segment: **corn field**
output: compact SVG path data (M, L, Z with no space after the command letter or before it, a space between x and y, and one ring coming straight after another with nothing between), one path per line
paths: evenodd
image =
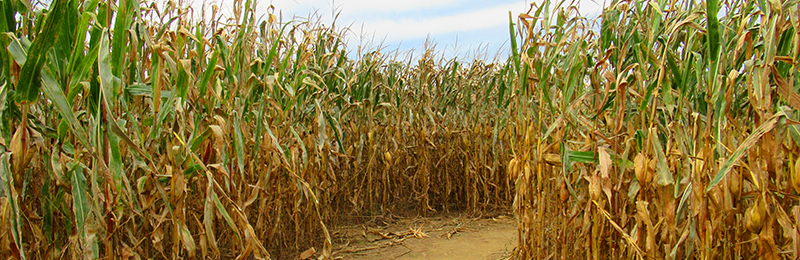
M800 132L798 128L797 60L800 53L800 8L797 1L700 1L613 1L596 21L580 17L573 3L544 1L516 18L516 31L523 40L513 58L523 94L510 103L510 136L525 137L512 142L512 159L508 162L509 176L516 179L513 207L517 216L519 239L516 256L523 259L775 259L800 257L800 205L797 200L800 189Z
M693 0L614 1L594 20L580 15L575 2L542 1L509 15L510 55L506 61L444 59L430 48L414 59L397 59L402 53L366 50L350 53L344 41L350 29L322 23L320 16L288 20L276 15L276 8L253 0L233 1L233 15L223 16L216 5L197 10L172 2L55 0L46 6L35 1L0 1L0 132L0 258L62 259L230 258L293 259L311 247L320 260L336 257L331 229L337 224L381 215L408 214L425 216L448 211L477 212L513 209L519 229L515 259L778 259L800 257L800 136L796 74L800 52L800 6L797 1Z
M310 20L282 21L270 12L263 20L256 17L255 1L235 1L235 18L221 18L216 7L198 11L169 3L163 6L135 1L57 1L46 12L15 1L4 1L3 43L2 132L3 227L0 245L3 258L175 258L292 257L314 245L325 259L332 256L330 222L355 216L411 212L424 215L438 211L495 209L512 199L512 182L505 177L503 148L511 145L498 137L501 121L490 115L503 113L500 96L509 95L487 85L509 89L516 77L510 68L478 61L470 65L436 58L432 50L415 63L389 60L390 54L367 52L354 61L349 58L342 40L345 30ZM212 18L198 21L196 12Z

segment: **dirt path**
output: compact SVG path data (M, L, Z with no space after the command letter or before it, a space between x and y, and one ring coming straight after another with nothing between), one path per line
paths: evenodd
M457 217L420 218L396 221L381 220L373 221L373 225L359 225L343 227L338 230L336 238L343 246L336 247L334 257L344 259L460 259L507 259L516 245L517 229L512 217L501 214L502 216L469 218Z

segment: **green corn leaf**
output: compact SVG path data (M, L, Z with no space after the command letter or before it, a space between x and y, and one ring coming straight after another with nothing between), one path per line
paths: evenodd
M41 85L41 71L47 57L47 54L54 45L57 38L62 17L66 15L68 0L56 0L46 18L44 28L34 40L31 46L28 50L27 60L22 67L20 78L16 91L16 102L35 102L38 98Z
M308 162L308 156L307 149L304 142L303 142L301 138L297 132L291 125L289 129L298 145L301 149L302 153L301 159L302 157L302 164L307 166Z
M268 125L264 128L266 129L271 141L272 145L277 151L280 156L281 161L284 165L288 167L289 164L286 156L284 150L273 133L270 126Z
M667 159L657 134L655 128L650 130L651 139L650 137L652 147L656 155L656 163L657 167L656 172L657 176L656 183L659 185L664 186L669 185L674 183L672 175L670 171L667 163Z
M77 87L87 78L89 78L92 72L92 68L96 63L100 48L100 44L94 44L89 50L87 54L79 59L77 64L70 64L70 66L76 66L71 69L72 76L69 84L76 90L81 90ZM73 100L74 96L77 95L77 92L70 91L70 101Z
M119 6L117 7L116 20L114 24L112 51L111 57L112 75L120 77L123 69L125 66L124 58L123 54L127 53L128 45L129 41L127 39L127 31L131 26L133 15L131 14L135 13L134 3L138 3L138 1L129 0L125 1L119 1Z
M205 96L208 85L212 75L217 65L217 61L220 54L219 50L215 50L212 55L204 72L203 73L202 78L198 86L198 90L201 97Z
M509 29L511 46L512 54L512 58L514 62L515 70L518 74L521 70L520 63L520 56L517 43L517 39L513 15L512 14L510 10L509 12Z
M133 96L141 96L152 97L153 88L151 86L143 84L132 84L125 88L125 91L129 94ZM172 97L173 93L172 91L164 90L160 90L161 98L168 98L168 99Z
M72 187L73 205L72 209L74 213L76 227L80 236L84 239L87 234L87 230L86 221L90 214L91 202L88 196L86 182L87 181L83 173L83 167L79 164L75 163L70 168L70 182Z
M206 128L200 135L194 138L190 141L190 150L194 151L198 153L202 151L197 151L202 143L204 141L209 138L212 134L212 132L210 128Z
M50 188L52 179L48 178L44 178L42 188L39 195L42 202L41 205L40 210L43 214L42 219L42 228L46 236L45 242L53 242L50 238L53 233L53 199L51 195ZM45 154L42 154L45 159L49 161L49 155Z
M12 34L8 33L6 34L10 39L10 43L6 48L13 59L19 64L25 64L27 60L27 54L23 45L19 38ZM29 46L29 43L24 46Z
M592 151L567 151L567 156L570 162L573 162L588 163L592 164L596 162L595 157L595 153Z
M113 100L115 91L114 81L114 77L111 70L111 64L110 64L108 31L104 29L101 36L97 63L98 72L100 80L101 90L103 102L106 103L107 113L114 109L114 103L109 102L109 98Z
M12 1L3 1L0 4L0 32L12 32L16 31L16 17L17 11L12 5Z
M181 99L186 99L186 97L190 81L188 73L185 67L181 61L177 68L178 70L178 76L176 81L175 90L178 95Z
M75 73L74 72L79 60L85 57L84 54L85 49L84 47L86 39L86 34L78 33L77 32L76 37L74 44L75 48L74 48L69 60L69 64L68 71ZM85 12L81 14L81 18L76 30L81 31L89 31L89 23L91 19L95 19L94 14L89 12Z
M719 21L717 17L719 0L707 0L706 3L707 33L708 39L708 58L711 63L716 62L719 56L720 39L719 26Z
M733 167L744 155L747 150L758 142L763 135L773 129L776 125L779 118L785 115L782 110L765 122L751 133L724 162L722 166L710 183L706 189L707 193L714 187L719 184L722 180ZM761 184L757 184L757 186Z
M4 184L0 189L0 194L9 199L8 200L8 205L10 212L9 224L11 228L12 237L14 244L20 252L20 256L22 259L26 259L23 241L22 240L22 224L23 220L20 214L19 201L19 197L14 187L14 177L10 167L11 166L10 159L10 153L3 153L0 157L0 184Z
M162 126L164 126L164 120L171 114L175 108L176 95L170 95L166 102L162 103L161 109L158 113L156 121L150 133L150 138L155 138L159 133Z
M241 234L238 228L237 227L235 222L228 212L223 206L216 193L216 192L211 191L211 198L220 213L226 221L229 226L234 232L234 233L239 241L241 241Z
M90 142L88 135L84 127L78 120L76 116L73 112L70 103L64 94L61 87L55 80L48 69L44 69L42 75L43 88L42 89L46 98L52 102L59 113L68 123L71 130L76 136L79 142L86 147L93 147Z
M245 161L244 144L241 127L239 118L238 113L234 113L232 116L234 120L234 147L236 155L237 161L237 165L242 178L244 178L244 169Z

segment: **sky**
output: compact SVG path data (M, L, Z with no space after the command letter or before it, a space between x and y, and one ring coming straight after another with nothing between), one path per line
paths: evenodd
M271 3L276 9L276 15L282 15L285 21L295 17L306 17L315 12L320 15L324 24L329 25L334 13L338 13L337 27L346 26L352 30L347 36L347 45L353 57L359 46L372 49L382 45L385 52L397 50L403 53L414 50L413 54L419 56L427 39L436 45L435 50L445 57L466 57L491 59L498 55L503 60L509 49L509 10L514 17L527 11L532 0L390 0L258 0L257 9L265 10ZM602 0L580 0L580 10L582 15L589 16L600 12ZM223 14L231 11L221 4ZM233 0L217 0L225 3Z

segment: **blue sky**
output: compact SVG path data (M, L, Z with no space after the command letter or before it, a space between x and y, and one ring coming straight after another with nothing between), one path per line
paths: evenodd
M334 9L340 13L336 26L349 26L352 32L347 35L347 47L354 53L358 46L374 47L382 42L386 52L394 50L406 51L417 50L415 56L419 56L419 51L423 49L426 39L430 38L436 45L436 51L448 58L454 56L472 58L477 51L488 56L480 58L492 59L497 53L504 58L509 48L508 15L510 10L514 17L530 8L531 0L504 0L488 1L466 0L397 0L391 1L376 0L259 0L258 9L265 10L271 3L286 20L295 17L307 17L315 11L321 16L325 24L329 26ZM599 12L600 6L592 0L581 0L581 14L586 15ZM222 14L231 12L222 5ZM233 0L217 0L223 3Z

